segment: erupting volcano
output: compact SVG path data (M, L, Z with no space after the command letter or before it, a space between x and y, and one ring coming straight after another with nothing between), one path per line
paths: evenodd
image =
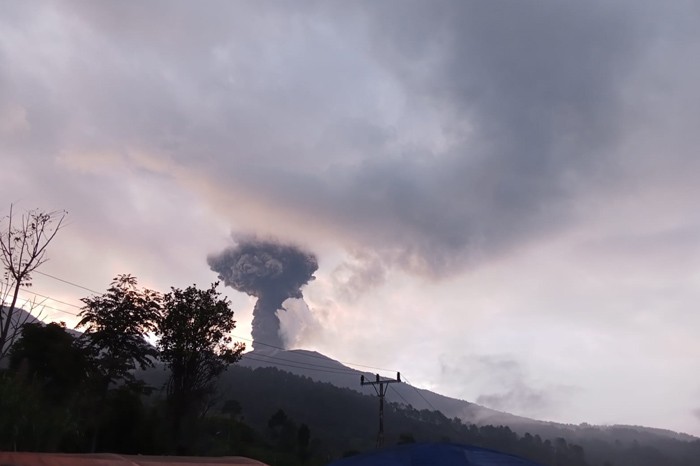
M295 246L283 244L274 241L249 238L238 241L236 245L208 258L209 267L217 273L225 285L259 298L253 310L252 333L254 349L262 349L260 345L284 346L280 333L280 322L276 313L282 306L284 301L290 298L304 298L300 288L315 278L313 274L318 268L317 259L314 255Z

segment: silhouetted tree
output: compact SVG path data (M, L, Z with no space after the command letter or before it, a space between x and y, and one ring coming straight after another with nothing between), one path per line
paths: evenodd
M65 211L46 212L38 210L32 210L25 213L18 219L14 218L14 210L11 204L9 214L0 220L0 261L3 267L3 276L0 282L0 361L6 356L12 343L20 334L22 325L28 322L32 314L16 314L16 307L21 287L31 287L32 273L47 260L46 255L47 248L61 228L66 215Z
M106 451L131 454L146 453L151 449L154 441L156 427L153 421L144 405L142 398L139 394L123 386L116 389L110 390L107 397L104 401L105 405L100 421L100 435L98 447L99 451Z
M229 415L231 420L235 420L238 415L240 415L242 408L240 404L237 400L231 399L227 399L222 408L222 413Z
M311 436L309 427L305 424L301 424L298 430L297 435L297 453L299 458L303 463L309 458L310 454L309 448L310 440Z
M288 421L288 418L286 414L283 409L278 409L270 418L267 424L269 429L274 430L278 429L285 425Z
M153 366L153 359L157 354L156 349L146 341L148 333L156 330L161 308L161 296L155 291L137 288L137 279L128 273L116 276L105 294L81 299L85 305L79 315L81 319L76 327L80 328L85 327L84 338L85 344L98 355L100 369L107 385L117 381L133 381L132 371L138 366L142 369Z
M38 383L46 398L55 403L63 403L77 393L93 372L94 367L91 363L89 354L77 344L74 336L67 332L64 323L33 323L24 325L21 336L12 347L10 353L10 368L16 372L21 372L26 379L31 379Z
M244 345L239 343L233 344L230 334L235 327L234 314L230 307L230 302L216 290L218 283L213 283L209 289L203 290L190 286L183 290L174 288L163 297L163 314L159 320L157 332L159 336L158 344L161 360L170 368L170 376L167 385L168 404L172 418L174 438L178 452L187 452L187 446L183 442L182 428L184 419L197 416L207 397L214 391L216 379L227 367L240 359Z
M41 393L36 384L30 384L20 380L13 374L0 372L0 423L0 451L28 451L40 449L43 434L49 430L46 422L49 415L45 409L45 404L41 398Z
M94 353L100 376L95 382L99 398L95 401L99 411L104 405L110 385L121 382L129 385L133 388L142 388L133 375L133 370L137 367L143 369L153 366L153 358L158 355L156 349L146 341L148 333L156 330L161 308L161 296L155 291L137 288L137 278L127 274L117 275L105 294L81 299L85 305L79 315L81 319L77 326L86 328L82 338L86 348ZM94 429L91 452L96 450L99 434L99 415Z
M22 333L12 346L9 355L12 378L5 381L9 394L16 390L24 394L20 400L3 399L2 417L15 425L10 434L15 448L42 450L55 450L65 443L78 444L80 435L78 427L85 418L87 411L85 403L90 385L88 381L95 372L91 356L76 343L75 337L66 331L64 324L51 324L33 323L23 325Z
M295 423L288 417L284 410L279 409L269 418L267 425L270 437L277 449L282 452L294 452L295 442L299 443L299 438Z

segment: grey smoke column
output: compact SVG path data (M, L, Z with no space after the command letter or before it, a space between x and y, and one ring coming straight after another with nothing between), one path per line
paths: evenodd
M283 343L279 333L280 323L276 314L277 310L282 308L282 303L289 298L303 298L301 287L315 278L313 274L318 268L317 259L313 254L306 252L295 246L255 239L245 239L239 241L237 245L226 249L220 253L208 257L208 263L211 269L216 272L225 285L259 298L254 308L252 326L253 348L261 348L260 343L282 347Z

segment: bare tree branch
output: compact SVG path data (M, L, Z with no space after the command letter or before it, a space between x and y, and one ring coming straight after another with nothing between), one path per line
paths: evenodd
M0 353L0 361L6 356L12 343L21 331L22 326L30 319L34 310L42 306L31 300L29 305L25 304L27 314L16 312L21 286L31 286L32 274L35 270L48 260L46 256L47 248L63 225L67 212L63 211L45 212L37 209L25 212L16 222L14 206L10 205L9 214L0 220L0 261L3 267L3 280L0 286Z

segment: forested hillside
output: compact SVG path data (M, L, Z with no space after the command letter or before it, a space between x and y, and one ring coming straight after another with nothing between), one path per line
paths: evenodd
M29 326L13 355L11 367L0 378L0 448L10 450L81 452L97 451L150 454L172 453L174 448L166 382L172 376L164 364L136 373L131 382L111 387L106 393L80 377L87 361L74 343L76 337L54 323L47 326ZM273 368L248 368L234 365L222 374L215 390L205 397L197 416L190 416L183 430L189 454L202 455L246 455L276 465L324 464L334 458L374 448L377 431L378 397L320 382ZM479 426L448 418L440 412L387 402L385 416L385 444L430 441L449 441L476 445L515 454L552 466L658 465L673 466L700 466L700 440L684 440L633 428L601 428L590 426L552 427L551 436L520 434L505 426Z
M518 435L508 427L466 425L457 419L449 419L440 413L426 409L420 410L394 403L388 403L385 414L386 440L390 443L410 441L453 441L482 446L520 455L547 464L566 465L700 465L700 440L684 441L630 427L601 428L592 426L586 427L550 428L553 435L548 438L530 434ZM272 368L249 369L241 367L232 367L221 380L225 398L238 400L242 408L241 414L250 425L263 430L271 412L278 408L284 410L288 417L311 428L312 437L318 446L332 454L342 451L363 450L373 447L377 429L377 398L294 375Z
M547 435L531 433L518 434L508 426L466 424L455 418L450 419L439 412L390 402L385 405L385 444L408 442L447 441L471 444L519 455L549 465L587 465L591 466L620 465L646 465L691 466L700 465L700 440L690 437L686 440L675 438L666 432L655 433L646 428L581 426L546 425ZM314 457L329 458L374 448L377 433L378 411L377 397L319 382L275 368L248 368L234 365L221 377L217 408L213 408L211 415L225 406L238 406L237 419L261 434L276 437L281 445L292 446L295 429L302 425L309 427L311 436L310 448ZM147 375L149 382L156 384L165 373L152 369ZM275 420L285 426L274 436L269 424ZM251 453L245 447L242 453Z

